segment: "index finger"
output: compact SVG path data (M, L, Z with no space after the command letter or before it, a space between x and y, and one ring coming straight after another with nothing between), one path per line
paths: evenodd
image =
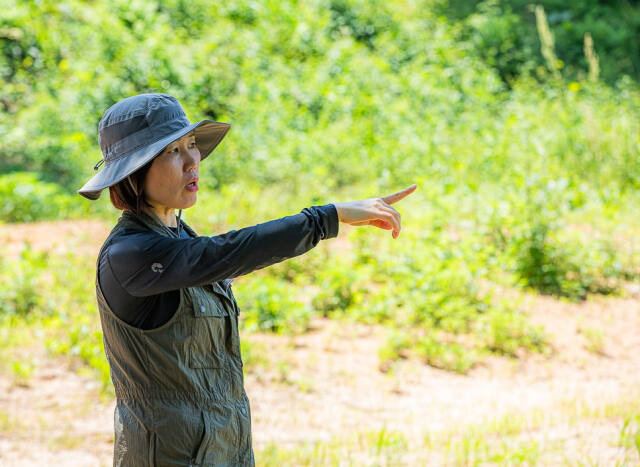
M411 193L418 187L414 184L398 192L397 192L387 196L380 198L388 204L392 204L402 199Z

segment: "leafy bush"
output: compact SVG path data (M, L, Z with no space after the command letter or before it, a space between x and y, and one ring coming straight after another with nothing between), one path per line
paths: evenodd
M241 300L239 304L243 318L243 327L248 330L263 330L275 332L301 332L305 331L312 313L308 303L298 300L299 288L293 287L290 283L267 276L255 275L245 282L236 286Z
M334 258L312 277L313 283L319 285L319 290L313 296L311 303L314 311L325 317L334 317L343 316L347 310L351 309L360 304L368 290L366 283L369 277L369 269L365 267L355 269L346 262L339 258ZM372 311L369 316L374 316L376 312Z
M564 74L573 79L586 76L587 65L583 50L585 32L592 35L601 65L602 75L607 82L614 83L621 75L626 74L637 79L640 75L640 55L636 38L640 29L638 18L638 5L623 1L605 2L590 0L578 2L566 2L559 0L541 0L534 3L544 7L551 31L555 37L556 48ZM540 49L532 3L527 0L438 0L436 4L437 11L462 24L461 37L469 41L483 58L498 70L501 76L510 81L522 73L535 73L543 77L546 73L540 70L545 64Z
M407 357L412 346L411 338L409 336L405 331L391 328L387 340L378 350L379 367L380 371L385 372L389 371L394 361Z
M3 201L0 207L0 219L10 222L19 222L56 217L60 207L64 205L65 194L56 184L39 181L35 173L22 172L0 175L0 195Z
M104 204L91 205L89 201L77 195L70 195L57 184L39 180L36 174L31 172L14 172L0 176L0 217L0 221L11 222L27 222L39 220L64 218L81 216L89 213L100 214L104 209Z
M516 357L523 351L533 351L546 353L550 350L547 337L542 326L532 326L524 316L507 309L503 307L495 307L477 321L478 335L482 337L486 349L493 353Z
M579 265L575 264L566 249L559 247L549 239L549 226L544 224L535 224L522 238L518 239L516 245L516 272L524 280L525 284L534 288L543 293L567 296L574 298L583 298L590 285L585 282L589 279L579 275Z
M27 247L21 250L20 255L17 259L5 259L0 257L0 314L26 315L34 311L40 311L49 309L49 304L42 293L46 288L44 280L46 275L49 271L50 265L47 253L33 251L27 243Z
M465 347L454 341L448 342L444 342L432 335L428 335L419 338L415 344L415 350L418 355L423 358L425 362L431 366L460 373L465 374L471 369L476 362L472 348Z
M623 270L618 260L619 255L608 240L596 240L577 235L568 236L559 232L549 232L549 226L537 224L525 237L516 240L516 271L526 284L544 293L578 299L584 299L588 293L610 294L619 290L620 282L616 280L630 274Z
M391 244L374 239L361 229L350 232L350 241L354 247L351 257L341 258L338 265L343 261L358 265L368 271L357 281L343 279L359 277L355 272L348 273L339 267L328 266L332 276L342 279L334 282L324 282L316 297L323 300L327 297L344 297L345 287L357 299L343 301L341 311L331 314L368 323L380 323L391 329L388 341L378 351L381 371L387 371L396 359L416 355L432 366L462 373L468 372L479 360L482 352L516 356L516 351L545 352L547 339L541 329L532 327L516 308L496 301L492 287L488 285L485 278L492 275L493 266L486 259L493 251L491 244L482 241L482 234L474 229L472 224L466 225L464 234L447 226L448 200L443 197L440 201L442 211L434 210L420 216L419 224L432 226L428 231L416 229L403 232L403 242Z

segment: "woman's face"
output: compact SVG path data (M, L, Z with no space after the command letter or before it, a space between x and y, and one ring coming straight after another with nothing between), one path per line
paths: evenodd
M144 191L148 202L156 209L185 209L194 205L197 199L199 165L201 156L198 147L196 146L194 133L192 132L168 145L153 161L144 180Z

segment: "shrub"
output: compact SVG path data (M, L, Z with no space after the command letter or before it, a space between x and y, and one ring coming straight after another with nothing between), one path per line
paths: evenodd
M311 310L308 304L299 300L296 295L300 293L298 288L285 281L277 279L264 275L255 275L236 287L242 300L239 304L244 328L248 330L261 330L275 332L304 332L307 328L311 314Z
M530 351L546 353L550 350L548 340L542 326L532 326L522 314L506 309L502 306L496 306L478 320L478 335L482 338L485 348L492 353L514 357L518 357L520 352Z
M50 266L47 253L33 251L27 243L17 259L4 259L0 257L0 313L4 314L25 315L37 311L49 310L49 304L42 292L47 289L44 280Z
M25 222L83 216L89 213L93 215L100 214L105 211L105 203L98 202L94 204L76 194L70 194L57 184L40 180L36 174L31 172L14 172L0 176L0 221L9 222Z
M428 364L433 367L465 374L473 367L476 362L473 349L463 346L455 341L447 342L443 342L433 335L428 335L417 339L415 346L415 352Z
M620 290L622 279L633 275L618 258L623 254L616 251L610 239L604 238L592 238L587 235L567 230L554 229L550 224L534 223L518 238L514 242L513 246L516 263L516 272L526 285L546 294L566 297L575 300L585 299L588 293L611 294Z

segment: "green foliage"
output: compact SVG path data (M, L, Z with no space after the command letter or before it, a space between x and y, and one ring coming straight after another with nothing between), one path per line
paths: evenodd
M543 224L537 224L519 241L516 271L525 281L529 285L545 293L551 293L582 297L585 291L577 274L577 265L571 263L569 256L565 251L548 242L548 226Z
M406 332L391 328L389 336L383 345L379 347L378 351L379 367L380 371L385 372L389 371L395 361L401 358L406 358L408 355L408 351L412 345L411 339Z
M5 81L0 117L3 139L0 145L0 172L21 170L37 172L44 180L57 182L71 195L93 173L92 166L102 157L96 141L96 125L105 110L119 99L139 92L169 92L180 99L192 120L206 118L232 122L233 130L202 168L202 183L216 189L238 180L266 185L278 182L292 183L295 193L324 186L333 189L368 180L385 187L409 182L416 173L454 186L471 182L469 174L478 174L482 180L510 179L535 157L553 170L569 171L580 179L624 185L638 178L638 170L617 161L635 158L638 92L633 84L620 79L615 90L582 87L581 77L567 74L582 90L568 93L563 87L548 89L514 77L539 64L539 47L531 13L519 2L484 2L468 20L471 32L464 36L460 23L444 21L431 1L410 6L397 2L366 2L351 0L303 3L238 1L230 5L214 5L201 0L189 2L84 2L76 1L27 3L4 0L0 30L0 71ZM543 1L555 35L574 20L593 16L587 7L570 7L571 19L560 21L562 8ZM628 39L629 28L616 28L624 38L616 41L617 64L639 55L625 51L635 42ZM604 61L600 34L594 29L595 47ZM594 167L592 153L607 167ZM500 78L509 77L510 94ZM582 57L582 40L573 45ZM602 63L603 73L617 69ZM631 21L628 14L618 21Z
M515 313L504 307L496 307L491 310L478 321L478 335L483 338L485 348L493 353L514 357L518 357L520 352L528 350L548 353L550 350L546 334L542 326L532 326L523 314Z
M454 341L450 342L443 342L433 335L428 335L418 339L415 345L415 350L417 354L423 358L426 363L434 367L466 374L473 366L476 362L473 351Z
M343 465L346 461L349 465L362 464L366 458L366 465L397 465L404 464L403 459L409 447L409 442L402 432L384 427L380 429L360 431L352 433L347 436L333 437L327 441L301 442L287 448L271 443L266 445L256 456L261 459L261 463L266 466L289 465L310 466Z
M538 43L529 37L520 33L523 26L523 18L514 12L509 4L502 6L500 2L488 1L477 4L475 12L466 19L464 33L467 39L477 51L486 63L495 68L505 82L512 83L520 74L532 73L535 69L540 55Z
M70 202L65 203L69 197L63 193L60 187L56 184L39 181L34 173L22 172L0 175L0 194L2 201L0 208L0 219L10 222L20 222L59 217L59 209Z
M611 280L623 275L617 263L619 255L607 240L586 240L578 234L564 239L556 232L550 232L548 225L536 224L526 236L517 240L516 249L516 271L526 284L544 293L576 299L584 299L588 293L612 293L618 290L620 284Z
M602 330L598 328L586 327L579 330L581 331L586 341L585 346L587 350L598 355L605 355L604 344L604 338Z
M108 364L104 355L102 334L96 308L93 263L71 253L62 256L32 250L27 243L16 259L2 258L0 265L0 330L15 329L16 325L12 319L18 319L29 324L31 331L37 328L48 348L54 353L66 355L79 360L94 371L101 381L104 389L109 390L111 384ZM19 381L25 381L33 368L29 362L16 359L12 369Z
M47 253L33 251L27 243L25 248L21 250L18 259L7 259L0 257L0 315L26 315L36 310L40 311L49 309L49 305L42 293L45 288L44 278L50 267Z
M325 317L343 315L346 310L362 302L364 295L368 289L367 284L370 270L365 266L355 269L339 257L326 264L314 274L313 281L320 289L313 295L312 302L313 310ZM376 313L370 313L372 317Z
M497 250L501 250L500 261L515 274L521 283L542 293L566 297L575 300L585 299L588 293L610 294L620 292L623 281L639 277L635 265L638 259L636 252L620 250L610 234L596 231L580 217L579 213L588 205L587 199L593 195L588 188L571 186L567 178L553 179L532 175L522 188L514 187L510 193L504 193L501 201L486 210L490 220L479 227L491 240ZM582 222L573 226L570 221L573 216Z
M94 372L100 380L105 391L112 391L109 366L104 354L102 334L95 295L95 261L86 261L86 257L68 253L63 256L54 256L51 266L54 273L49 291L54 291L47 295L47 299L52 305L52 313L44 318L48 333L45 340L46 345L53 353L67 355L80 361Z
M534 74L542 79L548 78L544 59L541 52L533 6L540 5L544 8L551 31L555 38L555 47L563 74L570 79L581 79L586 76L588 66L583 49L585 33L590 33L593 37L604 80L612 84L625 74L637 79L640 75L640 50L636 39L640 31L639 5L624 1L603 2L596 0L576 2L566 2L559 0L541 0L533 3L527 0L438 0L437 11L462 24L460 37L468 41L487 63L495 67L505 81L510 82L521 74Z
M47 320L47 326L56 332L46 340L47 347L55 354L60 354L79 359L85 365L94 371L101 383L104 390L112 390L109 365L105 357L101 330L99 324L96 313L88 313L81 308L68 313L62 313Z
M247 330L265 330L275 332L302 332L306 330L311 314L311 310L307 303L297 299L298 287L293 287L290 283L267 276L256 276L246 284L238 284L237 288L239 295L242 299L239 304L243 318L243 324Z
M268 354L265 344L253 342L247 335L240 341L243 364L244 371L252 372L255 367L262 366L267 366L269 363Z
M621 427L618 445L625 448L635 447L639 456L640 456L640 413L633 413L624 418L623 426Z
M91 205L89 201L70 194L62 189L60 185L39 180L35 173L29 172L13 172L8 174L0 175L0 198L2 202L0 206L0 221L11 222L26 222L40 220L66 218L100 214L104 211L103 205Z
M34 364L28 361L18 360L13 360L11 367L13 375L14 383L19 386L29 386L34 369Z
M331 38L338 39L342 36L348 36L352 37L356 40L365 44L371 49L375 49L375 38L383 32L393 31L397 30L397 26L395 25L386 2L376 1L331 0L329 7L331 12L331 21L329 32Z

